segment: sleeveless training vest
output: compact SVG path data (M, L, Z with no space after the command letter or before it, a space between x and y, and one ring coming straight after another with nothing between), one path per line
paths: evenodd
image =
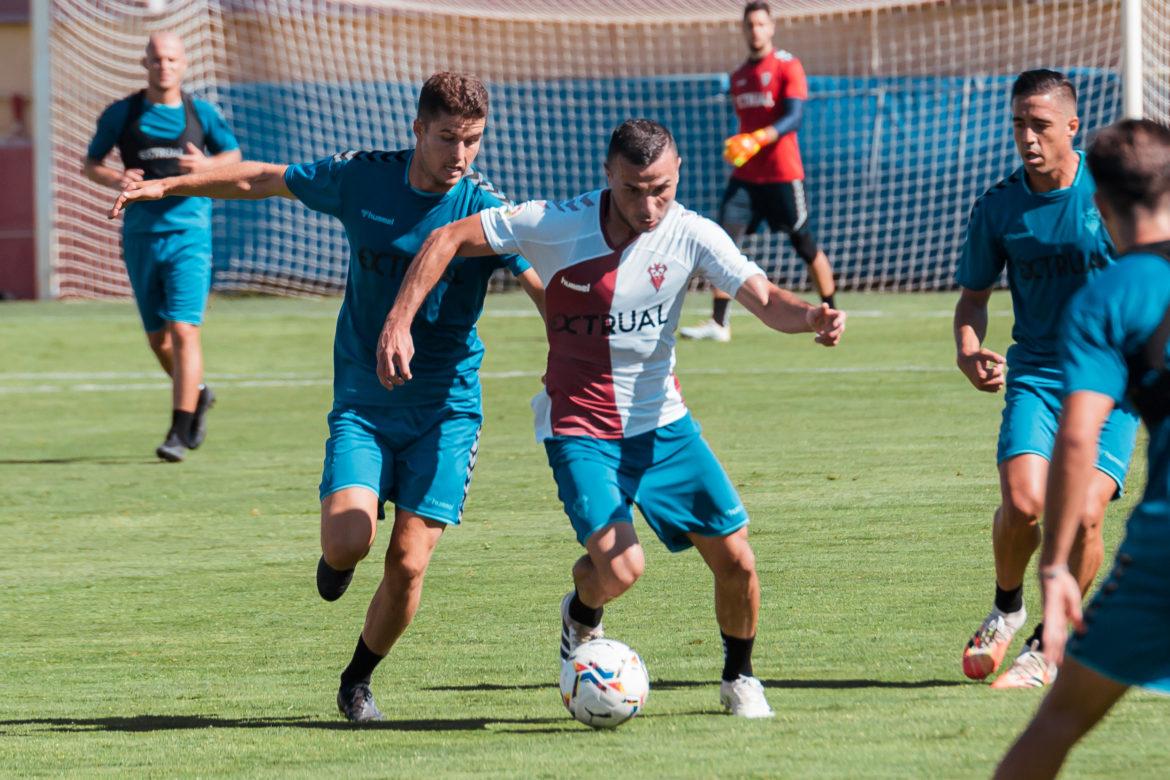
M205 134L195 109L193 99L186 93L181 94L185 117L185 127L179 137L172 139L160 138L146 134L139 128L139 121L145 109L145 89L128 97L129 103L127 116L117 143L123 164L126 169L137 168L144 170L144 179L157 179L180 174L178 159L184 154L188 141L201 150L205 149Z
M1128 384L1126 394L1146 426L1151 429L1170 415L1170 368L1166 363L1165 354L1166 346L1170 338L1170 309L1159 326L1140 352L1127 358L1128 374ZM1170 241L1136 247L1126 253L1142 252L1157 255L1170 263Z

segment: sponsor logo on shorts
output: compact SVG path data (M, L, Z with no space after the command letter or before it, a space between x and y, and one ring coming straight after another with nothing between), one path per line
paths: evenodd
M426 504L436 506L448 510L454 509L455 508L454 504L436 499L431 496L427 496L424 500Z

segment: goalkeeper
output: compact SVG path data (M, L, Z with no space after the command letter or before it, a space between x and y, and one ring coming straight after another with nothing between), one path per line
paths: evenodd
M799 60L790 53L773 48L774 24L767 3L757 0L744 5L743 28L749 54L747 61L731 75L730 92L741 131L724 142L724 159L735 167L720 203L719 222L738 244L765 222L771 230L787 233L797 254L809 265L810 276L822 300L834 308L835 285L829 259L818 247L808 225L808 211L803 184L804 174L797 139L808 91L805 73ZM700 325L679 329L684 338L724 341L730 340L729 313L730 297L716 289L714 295L712 319Z

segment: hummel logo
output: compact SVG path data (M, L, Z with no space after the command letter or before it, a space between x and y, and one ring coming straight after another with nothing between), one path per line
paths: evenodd
M564 277L560 277L561 284L571 290L583 293L589 293L592 286L588 283L582 284L577 284L569 281Z
M393 218L381 216L366 209L362 209L361 213L364 218L388 225L394 225L395 221Z
M735 84L736 87L741 87L746 86L747 80L743 78L739 79L736 79Z

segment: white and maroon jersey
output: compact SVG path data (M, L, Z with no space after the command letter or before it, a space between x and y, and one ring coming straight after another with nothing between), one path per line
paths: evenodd
M687 414L675 373L674 336L690 276L699 271L714 285L734 296L745 279L764 272L741 253L733 241L717 224L674 202L656 229L616 246L611 245L604 232L610 192L599 190L563 202L535 201L480 212L486 240L497 253L521 253L537 272L545 286L546 325L549 349L544 391L534 400L538 441L560 434L621 440L672 423Z

